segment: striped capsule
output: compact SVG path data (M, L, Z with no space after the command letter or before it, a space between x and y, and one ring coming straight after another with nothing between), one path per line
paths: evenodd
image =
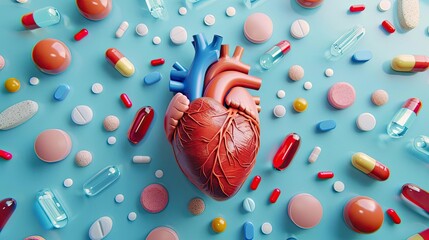
M388 167L377 161L371 157L361 152L357 152L359 153L355 153L352 157L352 163L354 167L371 177L375 179L380 181L384 181L388 179L390 174Z
M396 71L405 72L421 72L426 71L429 67L429 57L421 55L398 55L393 58L391 64L392 69Z
M109 63L111 63L111 65L115 67L115 69L125 77L130 77L134 74L135 70L135 68L133 64L120 52L117 49L113 48L109 48L106 52L106 58Z

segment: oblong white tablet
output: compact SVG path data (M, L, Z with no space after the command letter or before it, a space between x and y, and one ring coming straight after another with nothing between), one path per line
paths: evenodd
M419 17L420 13L419 8L419 0L398 0L398 16L400 24L404 29L409 30L413 29L418 26L419 21Z
M6 130L11 129L20 125L27 121L31 118L36 114L38 110L38 103L30 100L26 100L21 102L20 102L11 106L0 113L0 130Z
M111 218L107 216L105 216L96 220L91 226L89 230L89 236L91 240L100 240L106 237L110 232L112 228L113 224L113 222Z

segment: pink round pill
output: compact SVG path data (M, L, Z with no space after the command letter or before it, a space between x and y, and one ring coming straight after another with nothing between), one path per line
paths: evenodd
M162 211L166 208L169 199L168 192L163 185L159 184L151 184L144 188L144 189L141 194L140 201L141 204L145 210L151 213L158 213Z
M69 154L71 150L72 146L72 142L69 135L65 132L61 130L57 129L48 129L39 134L34 144L34 149L36 154L42 161L49 162L57 162L62 160L66 158Z
M389 99L389 95L388 94L385 90L380 89L378 90L377 90L372 93L371 100L376 106L381 106L387 103Z
M177 234L173 229L166 227L157 227L150 232L146 238L146 240L179 240L179 238Z
M356 95L354 88L352 85L346 82L338 82L333 85L329 90L328 95L328 101L332 107L339 109L344 109L351 106L354 103Z
M265 42L271 37L273 30L273 24L271 18L265 14L261 13L254 13L247 18L244 25L244 34L245 36L250 42L255 43L261 43Z
M290 218L294 224L301 228L306 229L312 228L319 224L323 215L323 209L321 204L318 199L311 195L306 193L302 193L297 195L296 195L289 201L288 208L288 214Z

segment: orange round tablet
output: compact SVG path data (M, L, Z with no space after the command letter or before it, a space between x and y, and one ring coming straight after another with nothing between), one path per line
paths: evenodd
M70 64L71 60L71 54L67 46L62 42L58 40L54 39L45 39L40 41L33 47L32 56L34 62L37 67L43 72L49 74L58 74L66 70Z
M361 233L372 233L378 230L382 226L384 218L384 214L382 209L380 205L374 200L368 197L362 196L357 197L353 198L345 205L343 214L344 220L349 227L356 232Z
M101 20L107 17L109 14L112 8L112 0L76 0L76 2L79 12L87 19L96 21Z

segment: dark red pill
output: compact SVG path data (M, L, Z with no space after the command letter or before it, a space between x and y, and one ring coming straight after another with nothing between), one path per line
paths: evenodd
M253 179L250 185L251 190L256 190L258 187L261 181L261 177L258 175L256 175Z
M163 65L165 63L165 59L163 58L157 58L159 59L155 59L151 60L151 65L154 66Z

